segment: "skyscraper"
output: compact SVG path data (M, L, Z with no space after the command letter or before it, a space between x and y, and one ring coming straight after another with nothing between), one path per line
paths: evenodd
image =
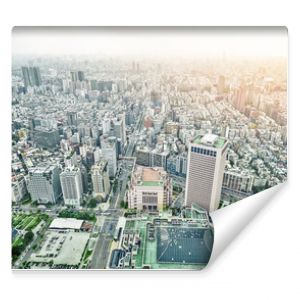
M92 167L91 171L91 175L94 195L96 196L101 195L105 200L110 190L110 184L108 172L108 165L106 160L102 160Z
M106 143L103 145L102 152L103 157L108 161L108 169L109 177L114 177L116 173L117 169L117 159L116 148L116 144L115 142L113 143Z
M70 111L72 110L68 111L67 112L67 121L68 125L73 126L77 126L77 112L75 111Z
M39 67L29 67L23 66L22 69L22 73L25 87L32 86L40 86L42 83Z
M84 72L82 71L71 71L70 73L71 79L73 82L80 81L84 81L85 79Z
M27 87L31 85L29 75L29 68L24 66L20 69L22 69L22 74L25 88L26 87Z
M84 72L82 71L78 71L78 80L80 81L84 81L85 79Z
M185 199L185 205L189 206L193 203L197 203L209 212L216 210L219 205L223 178L228 144L227 140L216 135L212 134L205 134L207 135L197 137L189 144L188 158L187 175Z
M53 204L57 201L61 194L61 187L60 183L59 176L60 171L57 165L45 164L40 165L29 169L29 175L28 190L30 194L33 201L37 201L39 203L45 204L49 203Z
M63 195L65 205L78 207L80 206L83 193L82 177L81 176L80 168L76 167L70 167L72 168L67 168L60 174L60 178Z
M121 152L123 155L124 151L124 148L126 144L126 132L125 117L125 113L123 113L119 115L117 120L114 120L114 136L115 136L121 140Z

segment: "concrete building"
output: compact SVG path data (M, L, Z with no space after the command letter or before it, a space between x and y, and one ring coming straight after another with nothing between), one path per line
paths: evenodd
M175 155L168 157L167 162L167 169L168 173L185 178L186 177L187 169L187 156L185 152L178 155Z
M77 167L73 167L71 168L67 168L60 174L61 188L62 186L63 197L65 205L79 207L81 203L83 192L82 178L80 170L81 169Z
M135 156L136 154L136 163L143 166L149 166L150 154L150 149L148 147L142 146L143 147L139 146L136 149Z
M126 144L126 131L125 118L125 114L123 113L118 116L118 119L114 120L114 136L120 139L121 141L121 152L123 155L124 151L124 148Z
M34 141L37 147L44 148L51 150L55 149L59 145L60 141L60 137L58 129L52 128L37 127L34 131Z
M67 121L68 125L72 126L76 126L77 124L77 118L78 120L77 112L75 111L70 111L72 110L68 111L67 112Z
M149 155L149 166L154 167L161 167L165 169L166 171L167 163L167 159L169 156L169 150L161 151L157 149L155 149L151 151Z
M103 146L102 150L102 154L105 160L107 160L108 164L108 169L109 177L115 177L115 176L117 169L117 158L116 147L116 143L105 143Z
M39 67L29 67L23 66L22 69L22 73L24 84L25 87L32 86L40 86L42 83Z
M91 176L93 188L93 192L94 196L100 196L104 198L105 200L110 191L110 184L108 172L108 164L106 160L102 160L92 167L91 172Z
M27 192L26 184L24 176L20 176L13 181L12 182L12 202L18 202L22 200L26 194Z
M60 171L57 165L41 164L41 165L29 169L29 181L27 187L33 201L36 201L41 204L46 204L48 203L55 204L61 195L61 187L59 177Z
M250 194L252 191L254 180L254 176L250 174L247 171L243 170L227 170L229 171L225 171L223 181L222 187L227 191L238 193L243 193Z
M160 212L164 208L170 205L172 198L172 181L169 177L166 171L162 168L156 168L144 167L138 166L132 176L130 185L129 190L127 195L129 208L140 210L155 211L159 210Z
M198 136L189 144L188 158L187 175L185 199L185 205L189 206L193 203L197 203L209 212L216 210L219 206L224 172L228 143L226 139L217 136L213 134L207 134L203 136Z

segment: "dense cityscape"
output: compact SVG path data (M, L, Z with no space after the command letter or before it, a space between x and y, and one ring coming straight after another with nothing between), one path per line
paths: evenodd
M16 269L201 269L209 262L213 244L213 225L208 213L285 181L287 176L287 94L286 61L280 58L260 59L230 59L225 55L219 58L182 60L149 58L139 60L115 57L103 58L95 56L14 56L12 67L12 267Z

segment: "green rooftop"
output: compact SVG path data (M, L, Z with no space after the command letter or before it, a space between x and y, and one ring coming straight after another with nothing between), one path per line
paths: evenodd
M216 135L211 134L207 134L203 136L197 136L193 141L193 143L200 145L204 145L216 148L222 148L224 145L226 141L225 139Z
M140 186L162 186L163 184L163 182L159 181L141 181L137 184Z

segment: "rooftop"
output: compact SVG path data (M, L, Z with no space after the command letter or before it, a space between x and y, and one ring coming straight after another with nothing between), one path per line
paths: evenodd
M142 177L143 181L159 181L161 178L159 170L158 170L151 168L144 168L143 170Z
M159 181L141 181L140 180L139 185L146 186L162 186L163 184L163 182Z
M78 230L81 228L83 221L84 220L79 220L72 218L57 218L53 220L49 227L51 229L73 229Z
M210 146L211 147L218 148L222 148L224 145L226 141L226 139L213 134L207 134L203 136L197 136L193 141L193 143L200 145Z

